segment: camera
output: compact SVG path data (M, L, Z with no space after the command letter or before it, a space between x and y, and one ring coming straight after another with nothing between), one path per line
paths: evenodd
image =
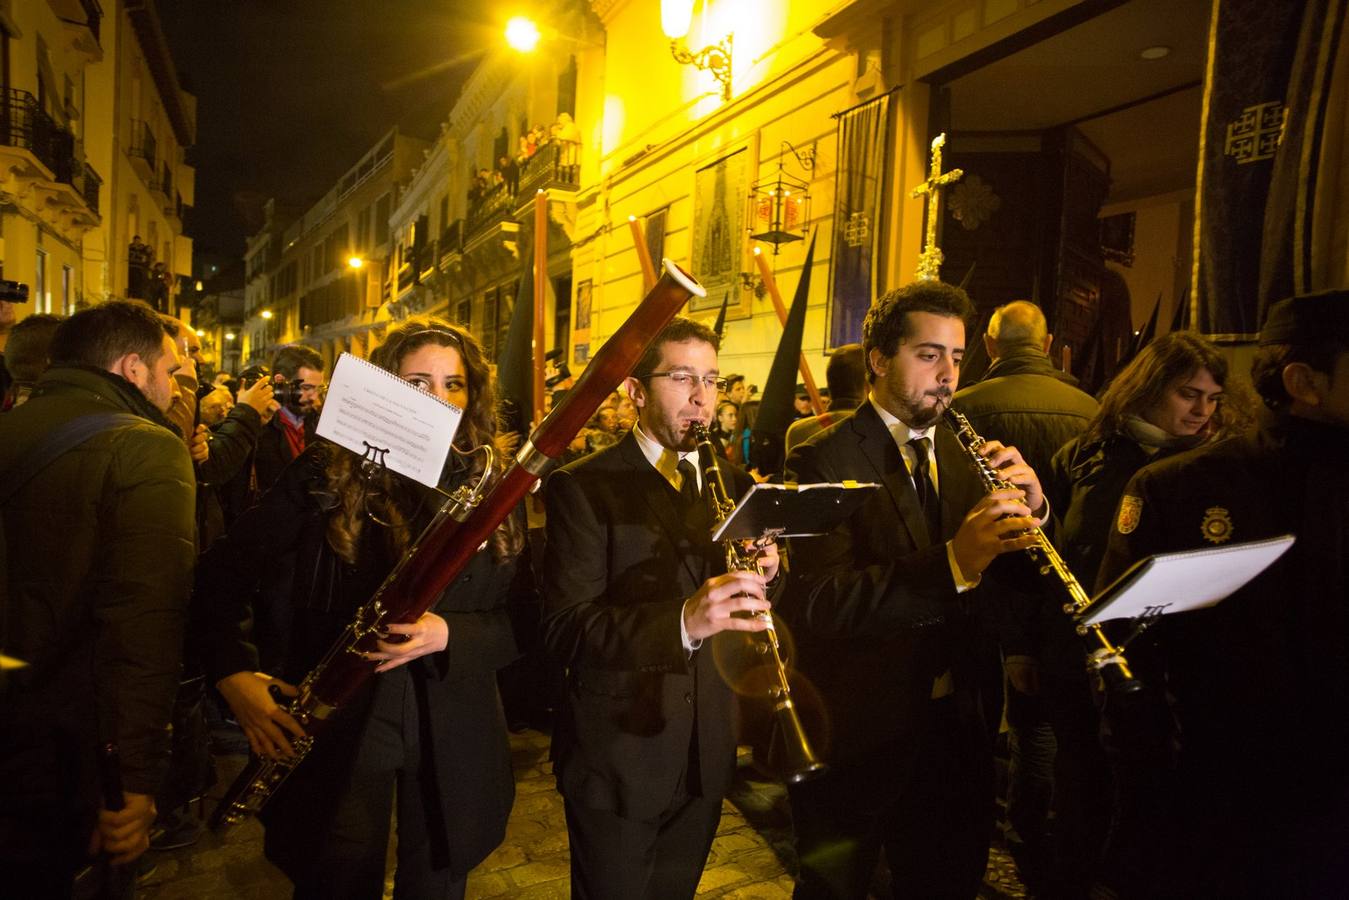
M300 411L301 395L303 387L303 380L298 378L288 381L283 380L279 381L274 380L271 371L264 365L246 367L240 375L240 383L248 387L253 387L259 381L269 381L273 388L273 397L276 402L296 413Z
M15 281L0 279L0 301L15 303L26 303L29 299L29 285Z

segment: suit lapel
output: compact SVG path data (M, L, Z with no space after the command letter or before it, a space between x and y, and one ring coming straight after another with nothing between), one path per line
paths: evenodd
M621 442L619 450L622 459L631 470L634 478L633 487L638 490L651 512L695 584L704 581L702 555L690 551L691 529L683 517L683 504L681 496L645 457L634 435L630 432Z
M949 429L940 423L934 430L934 448L938 477L943 536L952 536L963 521L965 514L980 500L973 469L964 449Z
M859 439L859 448L874 468L880 482L884 484L900 519L909 534L913 547L924 548L930 544L927 528L912 480L894 439L871 404L867 401L850 420L850 424Z

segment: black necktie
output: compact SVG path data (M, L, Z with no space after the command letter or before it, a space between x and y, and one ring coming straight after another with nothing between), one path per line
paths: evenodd
M936 543L942 539L940 507L935 487L930 477L929 462L928 437L912 438L908 443L914 454L913 480L920 505L923 511L928 530L930 542Z
M697 474L695 466L689 458L682 458L677 466L677 471L681 477L680 492L686 507L690 507L697 503L701 497L698 487Z

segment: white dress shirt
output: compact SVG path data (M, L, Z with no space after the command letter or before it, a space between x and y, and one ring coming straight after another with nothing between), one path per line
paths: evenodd
M638 422L633 428L633 434L643 455L651 464L674 488L678 493L682 487L682 476L677 467L681 461L688 460L692 465L701 490L701 471L696 451L677 452L666 447L647 434ZM701 646L702 641L690 638L684 623L683 607L679 618L681 642L686 652L690 654ZM688 599L684 605L686 609Z

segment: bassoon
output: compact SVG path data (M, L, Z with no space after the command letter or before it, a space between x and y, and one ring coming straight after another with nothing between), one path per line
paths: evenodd
M507 469L484 496L482 491L464 487L454 493L318 664L300 683L297 695L284 709L304 727L306 736L291 741L295 753L287 759L252 758L230 788L213 814L212 827L221 830L259 812L357 691L373 674L379 663L363 655L376 650L380 632L391 623L413 623L432 607L444 589L455 579L536 482L552 466L604 400L629 372L658 334L692 296L707 296L695 279L666 258L662 278L592 359L581 378L529 437Z
M1084 625L1079 622L1075 627L1079 635L1088 638L1093 646L1088 653L1088 666L1100 674L1104 682L1116 692L1129 693L1138 690L1142 685L1133 675L1121 647L1116 645L1098 624ZM1042 529L1037 526L1028 531L1037 538L1036 543L1026 549L1042 576L1053 575L1069 598L1062 608L1065 613L1078 618L1091 606L1091 599ZM943 421L951 430L974 467L987 491L1014 489L1014 485L1002 478L979 451L987 441L978 434L964 415L948 406L943 415Z

